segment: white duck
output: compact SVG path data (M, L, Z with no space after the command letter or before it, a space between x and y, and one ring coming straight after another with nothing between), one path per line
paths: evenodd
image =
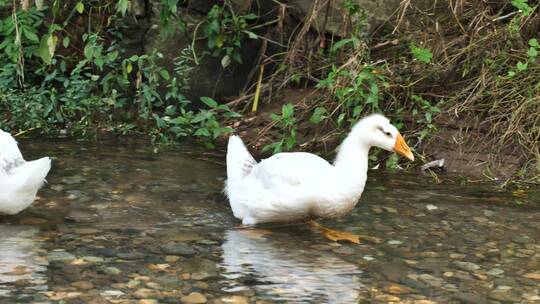
M28 207L34 200L38 189L43 185L45 178L51 167L51 162L50 158L46 157L33 161L25 161L23 158L15 140L10 134L0 130L0 214L7 214L11 215L16 214Z
M279 153L257 163L238 136L231 136L228 143L227 162L227 179L225 188L234 216L241 220L244 225L253 225L261 223L292 221L309 218L335 218L348 214L354 207L362 194L367 178L369 148L374 146L390 151L394 151L414 161L414 156L397 129L382 115L374 114L364 118L356 124L341 145L334 164L331 164L319 156L305 152ZM342 232L333 231L314 223L315 226L323 231L327 237L333 240L347 240L355 243L359 242L358 236Z

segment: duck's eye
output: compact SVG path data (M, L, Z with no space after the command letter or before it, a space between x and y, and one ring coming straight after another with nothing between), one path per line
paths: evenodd
M390 137L392 137L392 134L390 132L384 131L385 130L381 127L378 128L378 129L387 136Z

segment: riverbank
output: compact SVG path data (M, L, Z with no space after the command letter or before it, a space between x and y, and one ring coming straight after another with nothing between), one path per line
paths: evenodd
M371 0L302 1L245 0L225 1L187 1L145 0L122 1L122 6L107 0L107 5L71 0L62 7L23 2L7 3L0 8L0 14L8 28L24 28L23 32L6 30L0 34L4 39L0 67L0 128L15 134L34 132L55 136L61 134L87 138L103 131L120 135L131 134L148 138L156 145L172 145L195 139L212 149L234 132L241 133L262 156L283 151L308 150L331 154L344 135L360 117L373 113L384 113L397 126L420 157L419 165L445 158L446 169L505 184L509 181L540 183L540 69L538 61L540 22L539 1L432 3L421 0L390 1L384 7ZM391 169L406 165L396 157L378 152L372 155L372 163Z
M503 183L512 178L520 178L519 173L527 162L531 160L515 152L515 147L496 148L491 141L485 140L489 134L489 130L479 125L478 121L447 115L440 115L433 122L435 129L428 139L424 141L418 141L415 137L414 130L404 130L405 138L411 137L411 144L420 158L411 166L406 160L399 164L405 167L414 167L419 170L419 167L431 161L444 159L444 170L474 179L487 180ZM317 89L289 89L269 104L263 104L256 113L248 113L236 121L229 124L244 140L253 154L260 158L271 156L271 151L262 152L265 147L281 139L283 131L271 117L273 115L281 115L282 105L289 103L293 104L299 113L310 105L315 104L322 95ZM323 125L310 123L309 118L304 115L298 117L297 132L297 149L313 152L324 156L331 160L343 137L349 129L338 127L332 123ZM384 168L390 154L385 153L372 164L381 164ZM220 145L225 146L227 137L219 138ZM534 167L531 173L530 178L534 177Z

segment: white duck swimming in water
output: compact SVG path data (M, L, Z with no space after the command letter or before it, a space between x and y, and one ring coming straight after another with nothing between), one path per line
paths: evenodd
M362 194L367 178L369 149L373 146L398 153L413 161L413 154L396 128L382 115L374 114L364 118L356 124L341 145L334 164L331 164L319 156L306 152L279 153L257 163L238 136L231 136L228 143L227 162L227 180L225 188L234 216L241 220L244 225L254 225L259 223L293 221L309 218L335 218L348 214L354 207ZM322 229L327 237L333 240L348 240L357 243L358 237L351 234L332 231L315 224L318 228Z
M43 185L45 178L51 167L51 162L50 158L46 157L33 161L25 161L23 158L15 140L10 134L0 130L0 214L7 214L11 215L16 214L28 207L34 200L38 189Z

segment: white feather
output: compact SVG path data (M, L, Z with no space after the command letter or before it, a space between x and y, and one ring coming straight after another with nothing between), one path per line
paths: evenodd
M0 130L0 213L8 214L12 215L18 213L28 207L34 200L38 190L43 184L51 166L51 162L50 158L46 157L33 161L25 161L19 149L15 140L10 134Z

